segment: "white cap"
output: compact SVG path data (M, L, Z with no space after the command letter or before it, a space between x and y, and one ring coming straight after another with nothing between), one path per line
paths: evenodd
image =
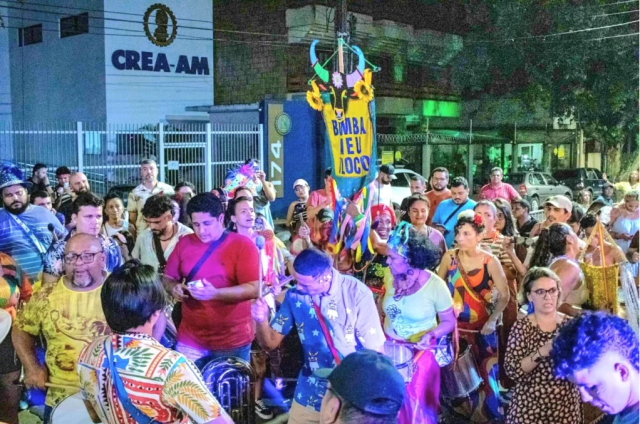
M303 179L298 179L294 181L293 188L294 190L296 186L300 185L309 187L308 183Z

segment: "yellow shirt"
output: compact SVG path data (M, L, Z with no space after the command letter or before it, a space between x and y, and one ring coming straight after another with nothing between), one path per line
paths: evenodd
M79 382L76 367L79 355L83 348L92 341L101 336L110 333L102 309L100 296L102 285L90 291L81 292L68 289L61 278L58 282L44 286L34 294L32 298L18 314L14 326L34 336L43 335L47 344L45 360L49 373L49 382L55 384L78 386ZM73 390L49 388L46 400L46 405L53 407L66 397L75 394Z
M616 201L623 201L625 193L631 190L638 190L639 186L639 183L634 184L633 186L627 181L622 181L614 184L615 192L615 197Z

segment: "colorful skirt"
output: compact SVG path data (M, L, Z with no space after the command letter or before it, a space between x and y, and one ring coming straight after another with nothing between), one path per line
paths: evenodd
M405 400L400 412L398 418L400 424L437 424L438 420L439 399L440 391L440 368L435 359L434 353L428 350L421 351L416 355L420 355L414 364L415 369L410 383L406 385Z

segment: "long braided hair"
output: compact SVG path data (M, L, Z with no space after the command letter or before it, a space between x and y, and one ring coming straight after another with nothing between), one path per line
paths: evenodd
M538 239L534 253L531 260L530 267L547 267L552 257L565 254L567 244L566 237L572 233L571 227L565 223L555 223L545 229L541 232Z

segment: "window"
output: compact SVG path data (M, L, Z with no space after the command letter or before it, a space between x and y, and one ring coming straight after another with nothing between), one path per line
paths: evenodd
M547 185L557 185L558 183L551 175L547 174L543 174L544 178L546 179Z
M66 17L60 19L60 38L64 38L85 33L89 33L89 18L88 13L83 13L78 15Z
M43 41L42 34L42 24L35 25L18 29L18 40L19 46L23 46L40 43Z
M410 187L410 183L408 179L407 173L396 173L396 177L398 177L394 180L393 178L391 181L391 186L394 187Z
M541 185L545 185L544 179L543 179L541 174L537 173L532 173L530 179L531 177L530 183L533 185L537 186Z

